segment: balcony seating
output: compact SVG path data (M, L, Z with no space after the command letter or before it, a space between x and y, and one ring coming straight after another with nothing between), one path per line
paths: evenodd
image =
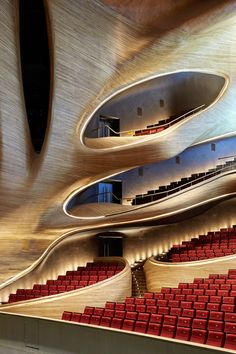
M25 300L29 300L41 297L46 296L54 295L62 293L79 289L96 283L107 279L119 273L124 267L124 266L114 262L109 263L95 262L93 263L89 263L84 267L79 267L74 271L67 271L65 275L59 275L57 280L47 280L46 284L34 284L33 289L17 289L16 294L10 294L9 298L8 303L16 302Z
M177 181L172 182L168 185L164 186L159 186L158 189L153 190L149 190L148 192L144 194L136 195L132 202L132 205L140 205L151 202L159 200L171 194L173 194L179 191L201 182L221 173L222 169L224 171L229 170L236 167L236 157L233 161L228 161L224 164L218 165L213 169L211 169L206 172L195 173L188 177L184 177Z
M161 120L157 123L152 125L148 125L147 128L140 130L136 130L134 134L134 136L139 136L153 134L158 133L166 129L172 125L180 121L190 115L193 114L193 109L190 108L190 109L182 111L175 115L171 115L169 118ZM200 106L198 110L196 107L195 112L199 110L200 110Z
M181 283L175 288L163 287L160 292L152 293L145 293L143 298L139 298L127 297L124 303L116 302L107 302L104 308L99 308L88 306L85 309L83 314L73 313L64 310L62 317L63 320L92 324L140 333L144 333L156 336L161 336L224 348L236 350L236 269L230 269L227 274L210 274L208 278L195 278L192 283Z
M193 238L189 241L183 241L182 244L177 245L173 245L166 255L166 260L172 262L184 262L201 260L225 256L232 255L236 253L236 225L232 226L234 227L221 229L218 231L208 232L208 235L199 235L198 238Z

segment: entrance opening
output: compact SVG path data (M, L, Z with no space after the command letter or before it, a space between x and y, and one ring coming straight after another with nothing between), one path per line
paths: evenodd
M120 235L114 235L108 236L104 234L105 235L99 235L98 238L98 252L100 257L117 256L122 257L123 255L123 237Z
M102 115L100 115L99 124L100 137L119 136L121 135L119 133L120 129L120 119L117 117Z

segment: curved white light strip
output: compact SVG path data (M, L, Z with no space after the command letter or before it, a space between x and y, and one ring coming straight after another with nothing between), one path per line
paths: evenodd
M173 198L180 195L180 194L187 193L190 189L187 188L179 191L177 194L169 194L171 195L165 197L160 200L159 200L144 204L135 206L130 206L131 209L129 210L122 211L111 214L107 214L102 216L92 216L88 217L76 216L69 213L68 213L66 209L68 204L73 197L81 191L85 190L85 186L83 188L75 190L70 194L63 204L63 210L67 216L71 218L83 220L92 220L99 219L107 217L115 216L123 214L131 213L131 212L152 206L156 204L159 204L166 200L170 198ZM204 184L213 182L215 180L231 174L235 173L234 170L229 170L220 175L216 175L212 177L213 179L205 180L196 185L190 186L191 190L201 186ZM86 186L86 188L103 180L105 179L103 178L102 178ZM113 174L105 178L109 178L117 174ZM231 195L232 193L228 194ZM120 172L121 173L125 171ZM201 183L204 182L203 184Z
M236 252L235 254L226 256L218 257L216 257L209 259L197 261L185 262L177 262L173 263L169 262L168 264L164 264L165 262L156 261L153 256L150 258L149 259L150 263L151 261L153 265L165 267L188 267L193 266L206 265L206 264L222 262L228 260L235 260L236 262Z
M168 128L168 130L164 130L158 134L154 134L142 137L143 138L137 137L133 137L136 141L124 145L111 147L107 148L101 148L98 150L111 150L123 148L128 146L132 146L144 142L154 140L160 135L164 136L169 133L170 129L173 131L174 130L193 117L207 110L217 102L222 96L226 90L229 83L229 78L227 74L223 73L217 72L213 70L193 69L187 68L189 69L172 71L167 73L162 73L157 75L153 75L132 83L126 86L119 89L114 93L103 100L96 108L88 117L83 126L81 130L79 138L82 145L86 146L86 148L92 150L96 150L85 145L83 140L83 136L88 124L97 111L106 103L119 94L133 87L151 80L161 77L177 73L194 72L200 73L211 74L224 78L225 82L218 96L208 107L197 113L196 113L182 121ZM78 127L77 132L78 134Z

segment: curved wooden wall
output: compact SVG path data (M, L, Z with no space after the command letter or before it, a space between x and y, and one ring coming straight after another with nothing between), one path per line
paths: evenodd
M192 262L175 263L161 262L156 261L154 258L151 258L146 261L144 268L147 286L148 291L160 291L161 288L166 286L169 287L178 287L178 284L182 282L193 282L194 277L207 277L211 274L224 274L228 273L228 270L236 267L236 255L231 256L227 256Z
M180 7L175 5L172 12L164 0L155 4L151 24L144 19L147 12L139 10L148 6L149 2L137 3L137 10L134 15L122 8L122 3L118 6L122 16L114 9L98 1L88 0L45 0L49 19L50 47L54 75L51 92L52 105L50 123L42 152L37 157L32 154L25 114L20 71L17 14L18 0L3 0L1 4L0 23L0 47L1 83L0 102L1 126L0 243L1 260L0 269L0 281L2 282L30 266L54 240L66 232L74 230L82 231L99 228L117 227L155 216L156 210L146 210L143 216L128 213L98 221L84 220L72 220L63 214L63 202L76 189L83 188L98 180L138 165L161 160L175 155L190 145L226 134L234 134L236 129L235 110L235 78L236 74L235 57L236 4L234 0L212 1L210 5L200 1L195 7L192 2L182 0ZM134 145L111 148L111 141L106 150L90 149L84 145L81 136L91 115L106 99L133 84L148 78L182 70L210 71L229 78L229 85L215 105L162 136L145 141L133 139ZM228 192L233 193L235 189L235 182L229 178L225 185L217 184L211 192L214 197ZM177 22L172 20L181 8L182 15ZM173 205L167 205L162 209L170 212ZM143 16L143 20L138 24L137 19ZM160 12L163 20L159 22Z
M32 300L23 301L16 303L9 304L1 306L0 311L3 312L14 313L51 318L60 319L64 310L75 312L83 312L86 305L87 306L104 306L106 301L124 301L125 297L131 295L131 270L127 261L119 257L103 257L101 258L96 258L95 261L103 262L110 261L119 261L123 263L125 267L121 272L114 276L101 282L80 289L65 293L58 294Z

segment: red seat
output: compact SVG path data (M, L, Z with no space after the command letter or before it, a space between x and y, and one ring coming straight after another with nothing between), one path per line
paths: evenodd
M147 322L143 321L136 321L134 329L135 332L144 333L146 333L147 327Z
M146 302L145 303L148 307L148 305L153 306L157 305L156 304L156 299L146 298ZM165 294L168 295L173 295L171 294Z
M95 307L93 313L94 315L99 316L103 316L104 310L104 308L102 307Z
M159 335L160 334L161 326L161 325L157 323L149 322L147 330L147 334L155 335Z
M85 313L81 315L81 317L80 322L83 323L88 323L86 324L90 323L90 321L91 315L89 314L85 314Z
M224 343L224 333L222 332L210 331L209 330L207 339L206 344L219 347L222 347Z
M172 307L170 309L170 315L172 315L181 316L182 314L183 309L182 308L178 308Z
M182 312L182 317L191 317L191 318L195 317L195 309L192 309L184 308Z
M127 311L126 314L126 319L130 319L135 320L137 319L138 313L134 311Z
M231 333L236 334L236 323L234 322L225 322L225 332L227 333Z
M176 327L175 326L163 324L161 332L161 334L159 335L170 338L174 338L176 330Z
M114 317L119 318L120 318L124 319L125 318L125 314L126 312L125 311L117 310L116 309L114 316Z
M199 329L206 329L207 325L207 320L203 319L194 318L192 324L192 328Z
M147 299L153 299L154 293L150 292L146 292L148 293L144 293L144 298Z
M72 316L72 312L66 311L64 311L62 315L62 320L70 321Z
M135 322L136 321L132 320L125 319L123 322L122 329L126 330L133 331L135 323Z
M135 304L138 305L145 305L145 299L143 298L135 298Z
M134 305L136 304L128 304L130 303L126 304L125 310L128 311L135 311L136 306Z
M223 321L224 316L224 312L218 311L210 311L209 319L211 320L222 321Z
M163 306L159 306L158 309L158 314L169 314L169 307Z
M163 324L171 325L175 326L177 322L177 316L165 315L164 314L164 319Z
M123 319L121 318L114 318L116 317L112 318L111 326L112 328L121 329L123 323Z
M178 320L177 326L180 327L191 327L192 322L192 318L183 317L179 317Z
M176 332L175 338L181 340L189 341L191 332L191 329L187 327L177 327Z
M86 306L84 310L84 314L88 314L92 315L94 312L94 307L88 306Z
M90 324L99 325L101 320L101 316L97 315L91 315L90 322Z
M225 315L224 320L227 321L232 322L236 322L236 313L225 313Z
M155 323L162 323L163 318L163 314L151 314L150 318L150 322Z
M76 322L80 322L82 314L81 313L73 312L71 317L71 321Z
M146 312L146 305L136 305L136 311L139 312Z
M117 310L119 310L124 311L125 309L125 303L116 303L115 308Z
M117 303L113 302L106 302L105 307L105 309L115 309L115 304Z
M138 321L147 321L145 322L149 321L150 315L149 313L144 313L140 312L139 314L138 312Z
M221 311L228 312L235 312L235 305L227 304L222 304L221 307Z
M199 318L204 319L208 319L209 315L209 311L205 310L196 310L196 316L194 317L201 319Z
M146 308L146 312L151 313L156 313L157 311L157 306L147 306Z
M224 329L224 323L223 321L209 320L208 323L208 330L217 331L223 331Z
M192 335L191 333L190 341L199 343L204 344L206 341L206 336L207 332L206 330L198 329L192 329Z
M225 348L233 350L236 350L236 335L234 334L229 334L227 333L226 335L224 347Z
M106 327L110 327L111 323L111 317L108 317L105 316L101 317L100 325Z
M114 317L114 313L116 311L108 308L105 308L103 316L106 317Z
M135 302L135 298L131 297L126 297L125 302L127 304L134 304Z

